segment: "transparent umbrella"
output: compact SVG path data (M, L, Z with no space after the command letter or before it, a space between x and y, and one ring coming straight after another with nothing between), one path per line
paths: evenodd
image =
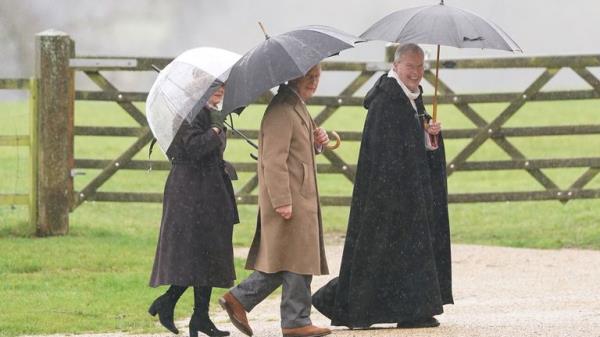
M146 102L146 115L151 129L162 151L166 153L184 119L191 123L198 113L204 106L216 89L226 81L231 67L239 59L240 55L223 49L208 47L201 47L186 51L177 57L160 72L148 95Z

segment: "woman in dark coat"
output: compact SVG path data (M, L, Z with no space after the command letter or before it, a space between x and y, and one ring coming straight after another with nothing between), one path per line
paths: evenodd
M239 220L230 177L226 172L223 157L225 146L225 134L223 126L223 119L215 107L222 99L225 90L221 87L209 100L207 106L202 109L192 123L183 122L167 152L172 167L165 186L161 227L154 263L149 286L170 285L166 293L156 299L149 308L149 313L154 315L158 314L161 324L174 333L179 333L173 322L173 310L179 298L189 286L194 286L194 311L189 324L190 336L197 336L198 330L210 336L228 336L228 332L217 329L209 318L208 311L212 287L228 288L232 286L236 276L233 261L232 233L233 227Z

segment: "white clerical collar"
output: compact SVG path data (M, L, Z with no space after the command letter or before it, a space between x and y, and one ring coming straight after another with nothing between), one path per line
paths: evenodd
M420 95L420 91L414 92L409 89L400 79L397 73L395 72L393 66L388 73L388 77L395 78L398 83L404 92L407 96L407 97L413 101L417 99Z

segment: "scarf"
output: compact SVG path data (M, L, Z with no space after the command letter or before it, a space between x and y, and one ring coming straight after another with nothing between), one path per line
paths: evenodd
M415 110L416 111L417 109L415 101L419 96L421 94L420 91L414 92L411 91L400 79L397 74L392 67L388 73L388 77L394 78L400 86L406 95L408 97L411 104Z

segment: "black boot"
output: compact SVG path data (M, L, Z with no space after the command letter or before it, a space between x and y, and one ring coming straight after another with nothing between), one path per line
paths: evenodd
M209 305L212 289L211 287L194 287L194 296L195 302L194 307L194 311L189 324L189 331L190 337L197 337L199 331L210 337L223 337L231 335L228 331L219 330L210 319L208 313Z
M188 288L186 287L171 285L167 292L156 299L151 305L147 311L153 316L158 314L160 323L167 329L177 335L179 332L174 323L174 309L177 302L181 296L185 291Z

